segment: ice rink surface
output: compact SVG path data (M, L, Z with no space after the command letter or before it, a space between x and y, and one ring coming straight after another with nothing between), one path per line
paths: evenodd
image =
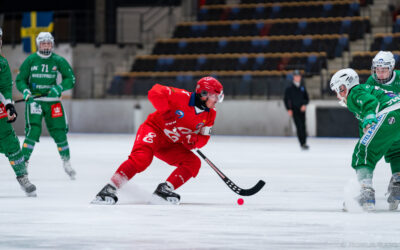
M0 155L0 249L343 249L400 249L400 213L387 211L385 194L390 175L390 167L382 160L375 169L374 186L376 190L377 212L341 212L344 198L344 188L355 175L349 164L356 139L309 138L311 150L301 151L295 137L252 137L214 136L202 151L233 181L242 188L251 188L260 178L268 183L257 195L244 197L244 205L240 206L235 203L239 197L228 188L204 161L197 178L191 180L177 191L181 196L181 206L147 204L156 186L167 178L174 168L156 159L146 171L134 177L119 193L119 203L114 206L89 205L96 194L107 182L119 165L125 160L133 145L134 135L126 134L69 134L72 166L77 170L77 180L71 181L64 172L54 143L50 137L42 137L31 158L29 171L32 182L37 186L38 198L27 198L22 192L4 155Z

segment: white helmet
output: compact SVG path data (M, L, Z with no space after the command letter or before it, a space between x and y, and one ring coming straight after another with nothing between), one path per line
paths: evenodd
M390 81L393 75L392 75L394 68L395 64L395 60L393 54L389 51L379 51L372 61L371 74L376 81L382 84L384 84ZM387 78L383 79L378 79L376 72L376 68L388 68L389 70L389 75Z
M346 102L350 89L359 84L359 76L354 70L350 68L345 68L347 69L342 69L336 72L331 79L330 84L330 86L331 90L336 92L337 96L340 100L340 104L346 106ZM342 92L347 91L344 93Z
M36 43L38 51L38 52L42 57L47 58L52 54L54 47L54 39L50 32L40 32L36 39ZM43 42L51 42L52 45L50 49L40 49L40 43L42 43Z

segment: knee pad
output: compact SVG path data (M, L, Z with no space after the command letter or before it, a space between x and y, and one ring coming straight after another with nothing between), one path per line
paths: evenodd
M57 144L60 143L67 141L67 137L66 132L64 129L52 129L48 131L50 135L54 140Z
M191 172L192 176L192 177L196 177L200 169L201 165L201 161L194 153L189 156L191 157L187 157L183 162L179 164L179 167L183 167L187 169Z
M128 159L128 160L134 169L139 173L144 171L151 163L153 159L153 152L151 148L146 147L142 147L137 149L133 149Z
M35 142L39 142L39 140L42 130L41 126L34 124L33 124L27 128L26 129L26 139L28 139Z

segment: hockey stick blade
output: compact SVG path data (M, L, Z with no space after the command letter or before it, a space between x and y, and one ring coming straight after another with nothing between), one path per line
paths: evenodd
M239 187L234 183L217 168L201 151L197 149L196 151L208 164L218 175L232 191L242 196L250 196L255 194L261 190L264 187L265 183L263 180L259 180L257 184L251 188L249 189L244 189Z
M250 196L256 194L258 192L264 187L265 183L263 180L259 180L257 184L256 185L249 189L241 189L239 193L238 194L242 196Z

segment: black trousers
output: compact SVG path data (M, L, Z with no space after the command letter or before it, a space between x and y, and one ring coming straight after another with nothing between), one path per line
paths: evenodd
M297 132L297 136L300 143L300 145L302 145L306 144L306 136L307 138L306 131L305 116L305 112L301 112L300 109L293 109L293 117Z

